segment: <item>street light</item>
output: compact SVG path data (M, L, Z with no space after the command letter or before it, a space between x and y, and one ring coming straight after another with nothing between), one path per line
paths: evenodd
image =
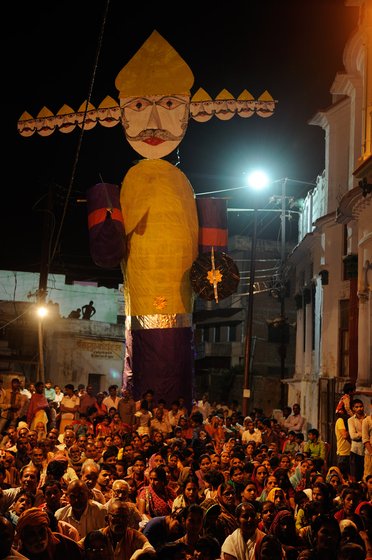
M257 206L255 203L253 213L253 229L251 245L250 274L248 298L247 318L246 323L245 345L244 356L244 374L243 397L243 415L247 417L248 411L248 403L250 396L250 375L252 347L252 336L253 314L254 293L255 267L257 236ZM267 175L261 171L253 171L248 178L248 184L250 188L259 191L266 187L269 181Z
M39 358L39 377L38 375L40 381L45 382L45 369L44 360L43 337L43 319L48 315L48 310L46 306L42 305L37 305L36 311L38 318L38 336Z

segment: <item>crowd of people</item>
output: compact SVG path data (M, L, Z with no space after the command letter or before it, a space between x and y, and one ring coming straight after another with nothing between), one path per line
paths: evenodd
M188 410L182 397L168 404L150 389L136 402L128 391L112 384L107 391L94 394L93 387L66 385L63 390L50 380L25 387L15 378L8 389L0 388L0 559L67 560L149 560L372 560L372 477L370 456L372 452L372 414L365 415L363 402L346 390L336 413L337 463L330 464L328 447L316 428L307 429L298 403L284 409L280 418L264 415L260 408L243 418L237 403L210 403L206 394Z

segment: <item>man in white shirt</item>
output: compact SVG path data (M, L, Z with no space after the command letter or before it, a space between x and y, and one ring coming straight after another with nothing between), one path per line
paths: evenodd
M59 509L55 512L55 516L58 521L66 521L75 527L79 533L80 538L84 538L90 531L97 530L105 527L106 523L105 519L106 511L101 504L89 499L89 490L85 483L79 480L75 480L68 485L67 492L67 496L70 503L71 504Z
M351 441L350 464L350 473L352 482L362 482L364 466L364 446L362 440L362 422L366 416L364 409L364 403L359 399L354 399L351 403L351 408L354 413L352 417L348 418L348 429Z
M249 441L253 441L258 445L262 443L262 436L261 431L254 427L254 423L252 420L248 420L245 424L247 428L247 429L243 431L242 436L242 443L246 445Z
M304 427L305 422L305 418L302 417L300 413L300 405L296 402L292 407L292 412L283 423L283 427L289 431L291 430L297 433L302 432Z
M111 385L108 389L109 393L109 397L108 395L103 401L103 404L106 406L108 411L112 408L118 409L119 401L120 403L120 398L117 394L118 386L116 385Z
M202 399L197 402L197 405L203 416L203 419L206 420L209 416L211 413L211 406L209 402L208 403L208 398L207 394L204 394L202 398Z

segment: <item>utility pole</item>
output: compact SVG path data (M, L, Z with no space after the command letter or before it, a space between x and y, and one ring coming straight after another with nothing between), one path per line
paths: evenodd
M45 315L45 307L47 292L47 285L50 262L50 249L52 230L52 221L54 216L53 211L53 193L52 188L49 184L46 207L44 211L42 246L40 267L39 286L37 295L38 315L38 343L39 365L38 379L45 383L44 339L44 330L43 319Z
M284 270L286 258L286 196L287 178L282 179L281 202L281 275L282 285L280 297L280 316L282 321L281 326L282 330L281 343L278 350L280 358L280 367L281 389L280 393L281 395L281 407L283 408L285 404L285 388L283 382L285 375L285 363L287 346L285 340L286 333L285 302L285 291L286 291Z
M52 221L54 217L53 210L53 191L51 185L49 185L47 197L47 202L46 207L43 211L44 213L41 256L39 281L38 298L38 303L43 304L45 303L47 292L47 284L50 262L50 252L52 229Z
M251 394L250 390L252 382L252 337L253 315L254 292L255 270L256 251L257 239L257 209L254 209L253 232L251 240L250 275L249 284L248 303L245 340L244 363L244 379L242 408L243 416L248 416L248 404Z

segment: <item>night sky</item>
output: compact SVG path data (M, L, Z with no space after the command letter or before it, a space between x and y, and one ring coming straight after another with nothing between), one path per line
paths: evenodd
M19 136L16 130L17 120L25 110L35 117L44 105L55 114L65 102L76 111L89 95L102 28L103 34L90 102L97 107L107 94L116 99L115 77L155 28L172 45L190 66L195 78L192 94L201 86L214 98L224 87L236 97L246 88L257 98L267 89L278 102L274 115L266 120L255 115L247 120L236 116L231 121L221 121L214 117L208 124L191 121L179 149L180 167L188 177L196 193L242 186L245 172L258 167L265 168L274 182L288 176L288 191L297 198L302 197L324 168L324 135L322 129L306 124L314 114L331 103L330 88L336 73L343 70L342 54L346 41L357 24L358 8L344 6L343 0L244 0L217 6L210 3L186 3L129 2L111 0L103 29L106 1L69 0L31 3L19 11L19 4L13 3L9 21L11 40L3 53L8 56L6 98L3 111L7 125L5 169L0 255L3 268L32 269L37 271L40 264L43 218L47 192L51 186L54 196L53 218L56 227L50 238L52 248L60 223L65 197L70 184L77 152L80 129L68 134L55 133L45 139L36 134L29 138ZM119 184L137 156L127 142L119 125L111 129L98 126L84 134L69 202L54 262L67 274L77 270L77 265L92 267L89 251L85 204L76 202L90 186L102 181ZM238 190L220 194L231 197L229 207L252 207L249 192ZM229 222L230 232L249 233L247 215L234 215ZM270 194L279 194L280 182L270 185ZM274 236L276 224L265 228Z

